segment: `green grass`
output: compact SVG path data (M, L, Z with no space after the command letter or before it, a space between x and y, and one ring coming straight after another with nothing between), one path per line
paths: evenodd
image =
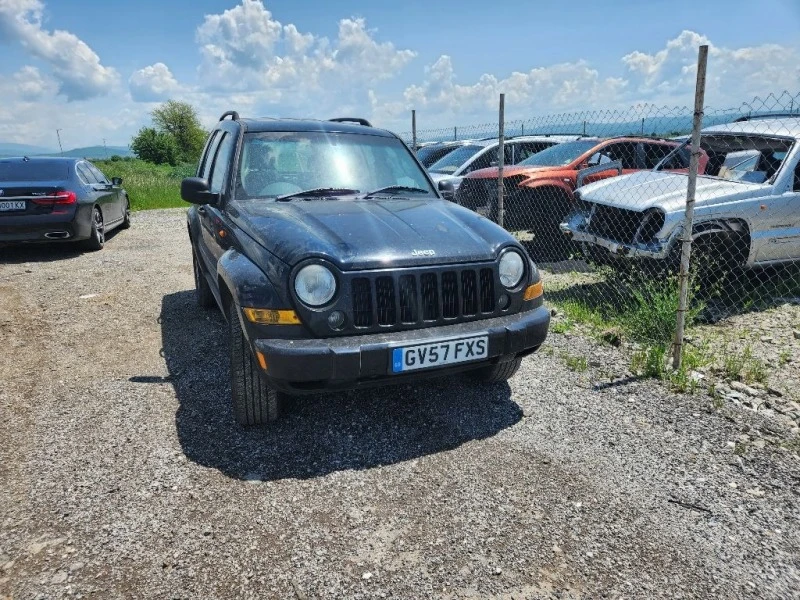
M156 165L135 159L118 161L104 160L93 161L103 172L108 178L117 177L123 178L123 187L127 192L131 202L132 211L162 208L189 207L180 197L180 186L182 178L194 175L195 165L180 165L176 167L165 165Z
M587 359L583 356L572 355L566 352L561 355L566 364L567 368L575 372L585 372L588 368L588 363Z
M749 384L754 382L765 383L768 378L768 374L765 364L759 359L753 356L752 349L748 343L741 351L726 352L724 356L722 368L723 372L728 379L741 381Z

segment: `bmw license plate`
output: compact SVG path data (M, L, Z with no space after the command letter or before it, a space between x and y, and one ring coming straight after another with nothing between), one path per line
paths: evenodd
M391 373L400 373L420 369L432 368L470 361L475 361L487 358L488 354L488 335L483 335L417 344L394 348L392 352Z
M26 210L26 201L0 201L0 211L11 211Z

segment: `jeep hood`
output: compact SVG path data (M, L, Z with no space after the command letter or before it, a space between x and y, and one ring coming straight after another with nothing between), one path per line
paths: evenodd
M465 208L444 200L397 199L375 199L303 200L297 199L287 203L261 199L234 201L227 210L238 226L257 242L286 263L292 266L309 257L324 257L343 270L354 270L493 260L501 247L514 242L509 234L488 220Z
M667 212L682 211L685 205L688 181L688 175L677 173L642 171L593 183L579 188L581 200L637 211L643 211L653 207L659 208ZM765 194L765 185L730 181L702 175L697 178L696 206L709 206Z

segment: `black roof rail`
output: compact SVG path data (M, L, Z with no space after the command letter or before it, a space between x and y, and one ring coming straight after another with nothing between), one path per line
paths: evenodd
M796 112L766 112L768 113L754 114L750 114L739 117L734 120L733 123L764 119L787 118L800 118L800 113Z
M335 122L349 122L356 123L368 127L372 127L372 124L367 120L362 118L352 117L341 117L337 118L332 118L328 121Z
M223 121L224 120L228 117L232 117L232 120L237 121L239 120L239 113L235 111L227 111L220 117L219 121Z

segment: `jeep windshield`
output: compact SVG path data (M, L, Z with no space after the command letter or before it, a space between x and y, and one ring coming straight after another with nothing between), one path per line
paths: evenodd
M480 151L484 149L484 146L476 145L465 145L454 150L439 160L429 167L429 171L435 173L450 175L454 173L471 158Z
M565 166L573 162L582 155L598 145L598 140L578 140L554 145L539 152L518 163L518 166Z
M317 132L261 132L245 134L238 169L235 195L237 199L260 198L272 198L323 199L327 197L358 198L374 190L389 188L416 188L426 193L413 193L414 198L437 197L424 173L405 146L397 138L360 134ZM391 197L404 197L404 193L392 193Z

